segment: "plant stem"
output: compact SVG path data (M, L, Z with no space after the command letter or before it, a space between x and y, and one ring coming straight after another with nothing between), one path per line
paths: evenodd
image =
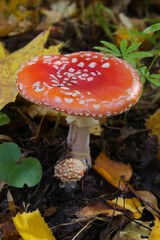
M61 116L61 112L58 112L56 120L53 131L52 136L52 142L55 137L57 130L60 120Z
M147 70L145 75L147 76L147 75L152 67L160 52L160 49L159 49L156 54L149 66Z

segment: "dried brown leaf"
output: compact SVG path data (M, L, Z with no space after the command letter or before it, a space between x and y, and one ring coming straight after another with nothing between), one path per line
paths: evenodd
M93 169L94 169L104 178L111 184L115 187L118 188L118 187L122 190L124 190L126 187L121 178L123 176L125 176L126 182L127 180L128 182L132 175L132 169L130 165L131 164L125 164L122 162L117 162L113 160L112 160L104 154L103 150L97 158L94 165L93 164Z

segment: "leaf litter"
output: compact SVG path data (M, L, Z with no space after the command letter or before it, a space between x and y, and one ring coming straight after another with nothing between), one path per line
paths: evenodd
M37 157L43 166L43 178L37 186L29 188L25 185L22 189L8 186L3 182L0 197L0 214L1 223L0 227L3 231L2 239L20 239L20 234L25 239L34 231L26 229L26 238L20 230L21 221L27 223L28 216L37 216L41 212L53 233L47 239L60 239L112 239L141 239L147 236L152 240L159 238L159 212L157 202L159 203L160 165L157 159L159 133L154 128L159 119L158 114L152 121L152 126L145 128L146 119L153 119L152 115L159 107L158 101L148 109L146 114L146 108L151 102L146 98L141 102L142 110L138 112L138 105L127 114L127 122L124 122L123 115L107 119L108 124L103 123L91 132L91 154L95 166L101 163L100 156L110 161L102 164L101 176L95 167L88 172L75 190L69 192L61 187L59 181L53 177L53 171L56 161L63 158L66 153L66 139L68 128L65 123L65 115L57 130L56 136L53 140L51 134L54 124L55 115L45 113L39 133L35 139L31 139L37 131L40 122L43 115L41 109L33 113L31 109L32 105L18 96L15 102L16 91L14 79L17 70L22 63L37 54L59 54L57 45L61 42L66 42L61 52L65 53L83 50L93 50L93 46L98 45L99 41L106 37L100 26L90 22L77 20L77 24L81 23L78 29L73 20L65 22L61 19L51 31L50 36L48 31L43 32L38 38L43 39L32 45L33 55L31 53L30 48L22 48L16 52L17 48L16 44L6 50L1 43L1 53L0 62L3 67L0 79L3 89L1 96L1 101L2 112L8 115L11 121L6 126L0 127L0 133L17 143L23 153ZM28 35L29 40L30 34L15 35L23 29L27 29L29 25L25 24L22 12L17 12L11 3L6 10L12 13L13 26L7 21L7 28L0 31L1 36L14 34L14 37L2 38L2 43L7 43L12 39L18 39ZM121 14L119 30L116 34L117 44L125 37L129 40L132 34L127 31L122 32L127 19L127 24L131 22L134 30L134 21ZM113 12L119 12L123 7L123 0L110 6ZM131 1L125 1L125 5L133 9L133 14L137 6ZM44 50L46 39L53 47ZM16 219L16 210L20 221L13 223L10 218ZM107 23L118 24L115 19L109 20L107 15ZM145 10L138 5L143 15ZM147 49L152 45L146 41ZM48 16L52 15L55 10L52 9ZM94 135L95 130L101 134ZM45 25L51 19L46 19ZM12 66L14 71L8 71ZM36 222L31 219L31 225ZM23 28L19 27L23 21ZM35 228L42 228L38 224ZM42 219L36 221L37 225ZM6 1L2 1L3 7ZM77 14L74 7L74 14ZM15 231L15 226L19 232ZM25 55L26 51L30 54ZM1 142L5 141L2 137ZM6 197L8 192L8 200Z

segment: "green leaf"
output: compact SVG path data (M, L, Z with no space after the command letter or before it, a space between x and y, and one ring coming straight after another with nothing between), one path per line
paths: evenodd
M140 73L144 76L146 76L147 70L147 66L141 66L140 69Z
M148 76L147 79L152 83L158 87L160 87L160 81L152 78L153 77Z
M160 30L160 23L155 23L157 24L154 24L150 26L143 31L143 33L147 34L150 33Z
M100 41L100 42L109 48L113 51L117 53L117 54L121 54L118 48L113 44L109 42L105 41Z
M123 39L120 44L120 48L122 55L123 56L127 48L127 40L125 39Z
M118 54L115 52L109 49L103 47L97 46L93 48L101 51L103 52L107 52L104 54L107 56L112 56L121 57L121 54L120 53Z
M98 2L97 2L95 10L97 18L102 28L108 37L113 41L114 39L113 34L112 34L110 29L108 25L107 23L106 25L106 20L103 15L102 13L104 10L104 5L102 3Z
M5 114L1 112L0 113L0 126L2 126L9 123L10 121L9 117Z
M125 55L123 59L128 63L135 68L136 68L136 63L135 59L128 56L126 57Z
M154 78L160 78L160 74L150 74L149 77Z
M23 187L24 184L26 184L30 187L31 187L37 184L40 180L42 176L42 169L41 165L37 159L32 157L24 158L19 165L17 162L21 156L21 152L18 146L14 143L2 143L4 144L0 144L0 179L4 181L6 183L11 186L18 187Z
M131 34L133 37L134 40L136 35L137 36L138 36L148 40L149 41L156 46L157 44L157 42L153 36L152 37L140 31L133 29L131 29L129 30Z
M139 47L142 43L140 42L136 43L131 44L127 49L126 48L125 55L126 55L138 49Z
M139 50L138 52L130 53L129 56L133 58L141 58L152 57L153 56L150 52L142 51L140 52Z

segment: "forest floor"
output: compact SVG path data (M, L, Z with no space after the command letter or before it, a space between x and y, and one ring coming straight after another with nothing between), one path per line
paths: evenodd
M86 172L81 182L78 182L75 189L68 189L62 188L59 180L54 177L54 167L57 161L63 158L67 152L67 139L68 127L65 121L65 117L61 120L53 140L52 135L55 121L46 115L43 120L38 137L32 140L31 139L36 133L41 120L42 116L38 115L33 118L29 116L28 111L32 104L25 100L19 95L14 102L9 102L2 108L2 112L8 115L10 119L10 123L0 127L0 133L12 139L20 148L24 155L35 157L40 161L43 171L43 175L41 180L35 187L29 187L26 185L22 188L11 187L5 184L1 189L0 196L0 227L2 230L2 239L20 239L17 235L13 238L12 231L7 231L3 224L15 213L12 208L14 207L17 212L31 212L38 209L55 236L56 240L70 240L135 239L147 239L151 231L154 224L155 216L160 217L158 207L160 203L160 162L157 157L159 146L158 139L158 135L151 135L151 130L146 129L146 121L160 108L160 100L155 98L159 92L159 88L146 81L142 98L135 106L126 113L105 119L100 129L91 133L90 146L91 156L93 165L99 154L103 151L110 159L130 165L132 170L132 175L128 183L122 176L121 180L130 185L122 190L116 187L111 184L92 168ZM50 23L52 27L45 47L58 44L62 42L63 46L60 50L61 54L65 54L80 51L94 51L93 46L99 46L101 40L111 41L119 48L119 40L125 38L122 33L118 35L116 29L127 28L124 24L125 16L129 23L135 24L145 22L144 26L139 26L139 31L148 26L159 21L158 8L160 11L160 4L153 1L148 10L143 10L147 8L144 3L135 6L134 1L118 1L122 4L104 4L100 11L102 15L101 22L97 14L95 7L96 1L91 1L90 5L84 2L87 17L82 17L82 12L78 2L75 16L63 18L62 17L54 23ZM1 35L1 40L7 50L10 54L25 46L35 37L41 32L47 28L46 18L41 16L38 24L34 23L30 29L22 33L9 34L13 31ZM120 198L124 199L118 213L114 213L113 209L117 210L116 205L109 201ZM160 73L160 57L157 58L152 67L152 73ZM149 51L155 48L152 42L142 39L145 43L142 50ZM103 20L109 25L113 38L105 32L105 28L101 24ZM134 210L130 202L128 207L125 199L130 199L134 203L135 199L140 201ZM144 64L148 67L153 58L144 59ZM48 5L42 6L45 10L51 8L51 1L47 1ZM8 200L8 192L12 195L12 200ZM141 216L135 217L135 211L139 212ZM157 44L160 44L160 38L156 37ZM138 40L143 37L135 35ZM105 11L105 7L113 13ZM159 121L159 116L157 116L155 121ZM120 13L124 14L121 19ZM87 214L84 209L87 207ZM92 215L89 214L92 208ZM1 142L5 142L2 137ZM100 213L96 212L98 209Z

